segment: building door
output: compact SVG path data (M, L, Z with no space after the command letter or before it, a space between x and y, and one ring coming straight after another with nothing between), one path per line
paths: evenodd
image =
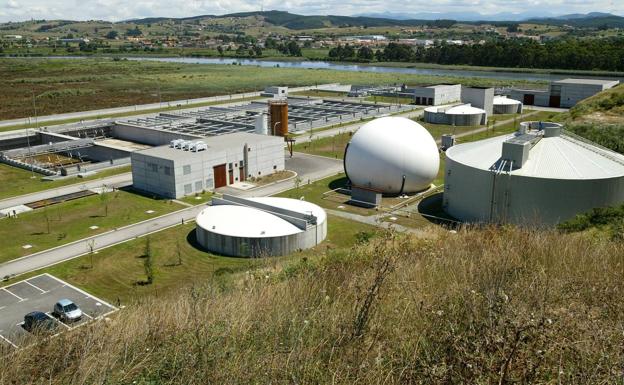
M524 94L523 99L523 104L526 105L534 105L535 94Z
M239 181L241 181L241 182L246 180L244 167L240 167L239 170Z
M561 97L558 95L550 95L549 102L549 107L560 107L560 105Z
M222 164L213 167L214 175L214 184L215 188L223 187L227 185L226 178L226 164Z
M230 169L229 172L229 184L233 184L234 182L234 173L232 169Z

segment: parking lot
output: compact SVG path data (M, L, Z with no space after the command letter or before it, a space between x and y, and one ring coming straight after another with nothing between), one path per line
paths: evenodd
M24 319L24 315L33 311L40 311L46 313L58 325L56 329L60 332L71 329L94 319L103 317L117 310L114 306L83 291L49 274L44 274L18 282L0 288L0 348L16 348L20 347L29 334L22 326ZM83 316L81 320L68 325L53 317L52 312L55 303L62 299L68 299L74 302L83 312Z

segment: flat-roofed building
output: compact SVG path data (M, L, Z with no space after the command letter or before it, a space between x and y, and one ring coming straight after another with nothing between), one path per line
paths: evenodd
M402 92L407 93L413 96L415 104L422 105L437 105L446 104L461 101L461 84L440 84L438 85L434 85L418 87L405 86Z
M156 195L174 199L200 192L222 187L253 178L265 176L284 169L284 138L241 132L193 140L181 140L171 144L132 153L131 157L134 188Z

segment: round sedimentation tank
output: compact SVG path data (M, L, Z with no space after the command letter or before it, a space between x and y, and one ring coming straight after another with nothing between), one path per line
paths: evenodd
M243 257L256 257L286 255L296 251L311 248L322 242L327 234L327 217L325 211L317 205L304 201L286 198L273 197L245 198L225 197L213 200L212 206L206 208L197 215L196 237L198 244L207 250L220 255Z
M377 119L365 124L354 134L345 151L344 164L345 171L353 186L374 190L387 195L392 195L422 191L430 187L439 170L439 152L435 141L428 131L421 125L409 119L400 117L385 117Z
M425 108L424 113L424 121L428 123L461 126L475 126L487 124L487 114L485 110L479 108L473 107L469 104L464 104L462 105L441 107L435 106Z
M624 156L599 146L564 130L560 124L544 122L523 122L518 133L457 145L446 150L445 183L443 207L448 214L462 221L477 223L510 223L522 225L552 225L572 218L577 214L589 211L593 208L619 205L624 202Z
M493 114L508 114L521 113L523 106L521 102L517 100L505 97L506 96L495 96L493 100Z

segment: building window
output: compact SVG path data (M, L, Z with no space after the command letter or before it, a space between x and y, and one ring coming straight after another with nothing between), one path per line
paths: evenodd
M191 194L192 192L192 184L185 184L184 187L184 194Z
M274 164L273 169L276 170L277 168L276 164L275 166Z
M206 188L209 189L214 187L214 184L213 179L207 179L206 182Z
M244 161L240 161L239 163L239 167L244 167Z
M231 170L233 169L233 163L229 163L228 165L228 169Z
M149 163L147 164L149 171L154 172L158 172L158 165L153 163Z
M203 189L202 182L203 181L196 181L195 184L195 191L197 192L202 190Z
M170 176L171 174L171 168L168 166L164 166L164 174Z
M184 166L183 167L183 175L189 175L191 172L191 167L190 165L186 165Z

